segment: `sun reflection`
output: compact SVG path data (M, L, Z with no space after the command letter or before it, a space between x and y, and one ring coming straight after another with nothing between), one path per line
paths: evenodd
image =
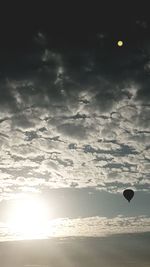
M28 197L23 199L17 200L17 201L11 211L10 214L8 221L9 228L12 233L22 238L22 239L41 238L47 237L49 228L48 224L49 220L49 209L45 202L43 201L39 198Z

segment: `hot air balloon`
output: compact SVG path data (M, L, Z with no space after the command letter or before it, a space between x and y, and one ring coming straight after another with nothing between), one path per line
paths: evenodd
M127 189L123 191L124 198L125 197L128 201L129 202L130 202L134 195L134 191L131 189Z

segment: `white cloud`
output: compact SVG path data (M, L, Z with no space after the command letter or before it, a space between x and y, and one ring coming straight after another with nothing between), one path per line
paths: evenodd
M125 217L119 216L111 219L109 219L105 217L92 217L80 219L81 218L75 219L59 219L52 222L52 225L54 225L54 230L56 226L56 230L54 231L56 236L58 235L66 236L64 235L73 236L104 236L112 234L130 233L145 232L150 230L150 219L143 216L135 217ZM56 225L55 227L55 223L56 221Z
M119 216L109 219L106 217L101 217L95 216L97 217L92 217L72 219L66 218L61 218L49 221L46 231L47 238L56 237L77 237L79 236L84 237L88 237L92 236L97 237L108 236L113 234L136 233L146 232L150 231L150 218L143 216L131 217L127 217ZM4 223L1 223L0 228L0 241L4 241L12 239L21 239L21 236L14 232L11 232L8 225ZM45 232L44 235L45 238Z
M134 76L122 81L117 77L116 81L112 78L113 73L107 78L101 71L101 63L97 61L91 56L87 57L84 53L75 56L52 51L45 47L46 39L44 33L38 32L36 37L36 41L43 45L43 54L36 55L39 59L39 67L30 73L30 77L14 79L9 79L1 81L0 88L0 136L1 158L0 166L2 173L1 179L3 184L5 184L5 177L12 177L8 182L12 185L10 193L10 196L18 185L18 177L22 177L27 181L21 184L23 191L23 186L30 189L31 179L40 179L40 175L47 176L48 183L44 178L42 183L47 187L70 187L73 185L80 187L85 187L89 186L101 188L109 191L118 190L115 185L118 183L134 185L142 186L142 190L150 190L147 186L149 183L149 140L150 136L149 109L149 97L146 97L148 81L143 83ZM90 72L88 76L84 68L93 62ZM34 182L35 189L40 190L40 182ZM142 63L138 62L136 71L140 71ZM114 188L112 184L109 188L109 183L114 183ZM133 54L130 61L135 59ZM142 175L143 180L140 180Z

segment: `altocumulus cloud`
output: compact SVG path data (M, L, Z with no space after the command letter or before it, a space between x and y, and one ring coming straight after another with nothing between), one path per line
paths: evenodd
M74 48L74 52L68 52L64 49L50 49L47 43L46 36L40 31L33 39L40 48L28 54L22 56L21 70L16 64L15 71L11 72L11 66L6 76L2 75L0 83L0 135L1 157L0 167L1 171L1 181L0 185L1 199L10 198L17 192L31 191L40 192L43 188L78 187L93 187L113 192L122 190L126 184L136 189L149 190L150 186L149 172L150 162L150 146L149 142L150 132L150 97L148 90L150 82L148 65L149 61L149 50L145 47L144 53L138 49L125 51L118 57L115 48L111 56L108 49L102 51L95 48L95 53L91 52L88 47L78 49Z
M102 217L94 216L96 217L78 218L76 219L62 218L51 220L49 223L49 228L45 236L46 238L57 237L103 237L112 235L117 234L137 233L148 232L150 231L150 218L145 216L129 217L125 217L120 215L113 218ZM0 228L0 237L1 235L0 241L9 240L21 239L19 232L15 233L8 228L7 224L1 223Z

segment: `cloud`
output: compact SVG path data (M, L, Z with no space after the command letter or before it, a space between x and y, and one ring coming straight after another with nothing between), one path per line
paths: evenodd
M81 125L75 125L75 121L73 124L64 124L57 127L58 131L59 132L63 132L61 133L65 134L72 137L71 138L72 140L74 136L75 138L76 139L82 139L84 138L85 140L86 136L86 131L85 127L84 127Z
M73 219L71 220L67 218L55 220L51 222L50 226L55 228L53 230L54 236L87 236L96 236L94 237L105 236L115 234L131 233L146 232L150 231L150 225L149 227L150 219L144 216L134 217L127 217L119 216L111 219L109 219L105 217L94 217Z
M79 218L75 219L63 218L52 220L48 223L47 232L47 238L58 237L104 237L116 234L125 234L129 233L131 234L135 233L150 232L150 218L146 217L147 216L127 217L119 216L109 219L106 217L100 217ZM1 223L0 230L0 240L2 241L19 239L22 237L17 233L13 232L9 229L9 225L5 224L6 223Z
M41 48L22 55L22 61L12 72L11 65L6 77L2 76L0 83L0 135L1 157L2 185L8 175L12 176L9 182L11 187L10 196L13 190L16 192L19 176L26 180L25 188L30 190L30 179L43 178L41 190L44 183L46 187L93 187L109 191L118 190L116 184L133 186L138 190L149 190L149 143L150 131L149 114L150 110L149 103L149 77L145 68L149 63L149 51L144 47L144 54L135 47L134 52L129 48L121 56L117 55L118 51L114 49L111 56L108 47L97 50L96 46L93 54L87 47L78 49L74 48L72 52L58 49L51 49L48 44L46 34L39 31L34 39L36 45ZM40 183L35 184L35 190L40 190Z

